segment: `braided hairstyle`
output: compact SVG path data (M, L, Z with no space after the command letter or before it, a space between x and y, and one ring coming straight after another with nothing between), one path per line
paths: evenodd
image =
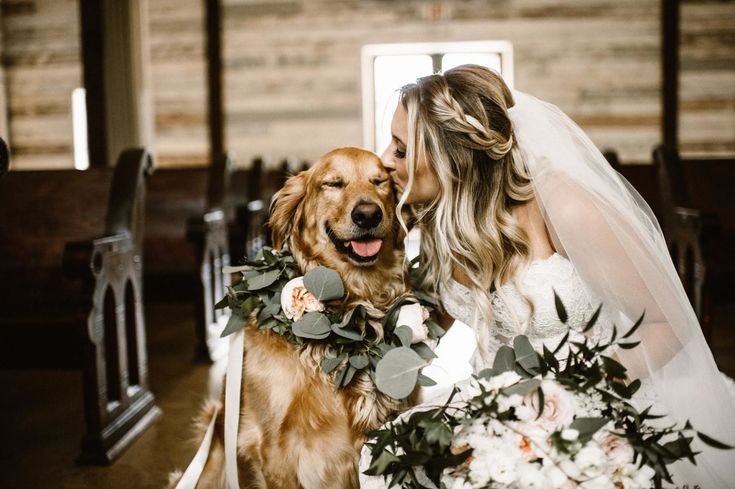
M476 320L492 326L491 293L507 280L513 280L521 291L516 272L530 261L529 238L512 213L512 208L533 198L532 186L516 144L507 110L514 105L512 94L500 76L487 68L475 65L463 65L446 72L421 78L401 89L401 101L408 115L407 165L409 177L399 207L403 205L412 185L418 155L423 156L439 182L440 191L430 203L413 206L422 232L421 254L426 273L423 286L430 290L453 290L448 285L454 268L459 267L468 277L482 316ZM477 328L481 347L486 345L486 328Z

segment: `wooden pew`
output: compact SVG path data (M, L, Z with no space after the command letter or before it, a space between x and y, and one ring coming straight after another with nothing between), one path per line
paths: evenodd
M230 240L233 262L238 263L241 258L246 257L253 258L262 247L270 244L270 231L267 226L269 208L271 200L276 191L282 186L288 176L288 160L284 160L276 168L265 171L263 158L255 158L250 169L236 170L232 176L231 185L228 192L227 205L234 217L231 225Z
M11 172L0 179L0 277L0 366L7 368L78 368L82 369L86 430L82 440L81 463L109 464L161 414L148 387L145 325L142 304L142 264L141 247L146 178L152 170L151 156L141 148L122 152L115 169Z
M213 307L226 295L226 287L230 285L230 275L223 273L223 267L230 265L228 230L231 219L227 216L232 214L227 205L227 197L231 176L234 169L234 159L231 154L226 154L209 169L205 213L201 216L190 219L187 224L187 239L196 246L197 267L200 279L197 283L196 304L196 323L197 347L195 358L199 361L211 362L226 356L226 342L219 337L227 321L226 311Z
M223 276L222 267L229 264L228 225L225 198L233 165L231 157L227 156L207 168L159 170L150 178L146 216L146 235L144 243L146 270L144 277L146 302L192 303L196 306L195 331L197 342L194 360L207 362L215 360L215 349L221 351L219 333L223 327L222 311L214 311L214 304L224 296L228 278Z
M8 171L9 167L9 151L6 142L0 137L0 178Z
M724 159L683 161L673 149L660 146L653 151L661 197L661 204L664 215L663 223L667 242L679 275L692 302L706 337L709 341L713 333L711 326L713 310L716 304L735 302L735 220L735 206L731 194L735 184L735 161Z

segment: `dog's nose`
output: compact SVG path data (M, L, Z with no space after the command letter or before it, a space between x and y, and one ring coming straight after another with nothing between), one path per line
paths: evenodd
M354 223L361 228L368 229L374 227L380 223L383 217L382 211L378 205L373 203L363 203L357 205L352 211L351 216Z

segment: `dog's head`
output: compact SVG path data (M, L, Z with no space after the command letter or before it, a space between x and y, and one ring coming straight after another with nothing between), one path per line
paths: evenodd
M340 148L325 154L311 168L288 179L283 187L274 197L271 208L270 224L274 249L288 247L304 272L318 265L330 267L339 272L352 298L375 300L380 289L399 278L402 265L402 241L395 214L395 195L389 175L376 154L356 148Z

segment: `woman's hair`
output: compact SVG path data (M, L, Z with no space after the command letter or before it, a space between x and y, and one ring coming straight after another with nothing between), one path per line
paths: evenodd
M514 105L512 94L500 76L488 69L477 65L463 65L446 72L421 78L401 89L400 99L408 115L407 161L408 181L398 208L403 205L413 183L417 160L422 156L439 181L440 191L431 202L414 207L422 232L421 244L422 266L425 272L424 287L436 292L438 288L451 291L448 285L454 267L458 266L467 274L485 324L492 325L491 292L499 288L503 281L516 276L516 270L530 261L530 250L528 237L511 212L513 206L530 200L533 196L530 180L516 144L507 110ZM485 344L486 328L479 328L481 346Z

